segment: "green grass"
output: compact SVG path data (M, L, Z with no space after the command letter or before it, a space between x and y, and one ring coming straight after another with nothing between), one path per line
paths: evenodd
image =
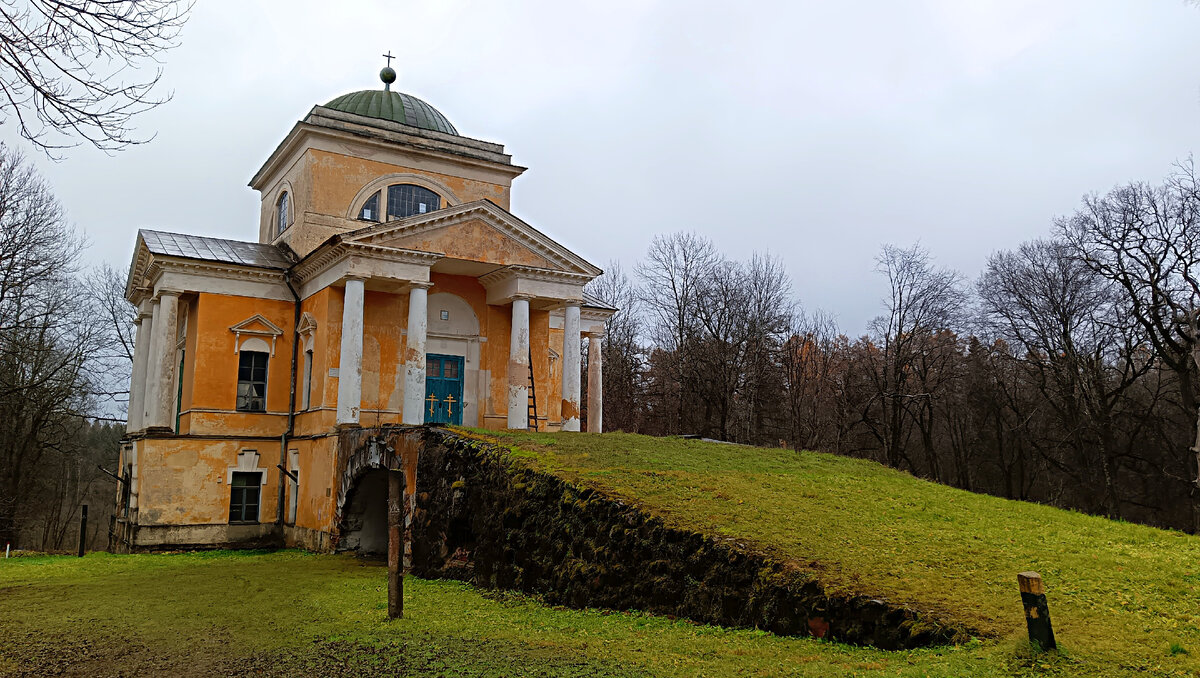
M745 630L729 630L643 615L545 607L529 597L483 593L461 583L406 580L406 619L386 621L386 570L348 557L285 551L0 559L0 675L96 675L795 676L887 676L920 677L1200 675L1200 634L1200 540L1185 535L961 492L861 461L823 455L624 435L499 435L523 462L630 500L678 526L731 536L755 548L798 561L831 587L890 598L980 630L984 636L965 645L891 652ZM1043 574L1061 652L1033 655L1027 646L1015 575L1030 568Z
M1183 648L1200 647L1200 538L1051 508L979 495L920 480L871 462L829 455L620 434L487 434L535 467L635 503L674 526L737 538L753 548L802 564L832 590L884 597L979 631L984 640L967 651L974 659L962 668L963 675L1000 675L1020 669L1027 646L1016 573L1030 569L1040 572L1046 585L1056 637L1062 650L1045 671L1081 676L1200 675L1200 659Z
M349 557L285 551L274 553L235 552L118 556L96 553L81 559L65 556L0 560L0 675L210 675L681 676L986 676L995 674L975 665L976 646L892 653L800 638L783 638L752 630L729 630L640 614L549 608L521 595L483 593L461 583L406 579L405 619L386 620L386 568ZM1015 671L1037 665L1015 653L1010 660ZM1062 659L1051 659L1046 666L1064 666Z

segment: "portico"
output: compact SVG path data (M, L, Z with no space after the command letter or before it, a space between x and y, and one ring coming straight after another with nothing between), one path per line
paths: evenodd
M127 440L121 464L132 491L123 506L123 538L132 546L168 543L247 543L281 534L286 542L325 548L336 535L331 510L337 496L338 441L361 428L434 422L484 428L574 432L603 430L601 334L614 309L584 294L585 286L602 271L508 210L511 183L522 172L501 145L460 136L445 117L414 97L385 89L357 92L316 107L290 131L249 183L263 197L257 243L153 231L140 231L125 295L139 308ZM582 402L581 355L588 348L588 402Z

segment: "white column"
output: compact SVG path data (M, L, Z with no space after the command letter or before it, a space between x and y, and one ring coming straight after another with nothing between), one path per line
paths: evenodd
M152 418L152 404L157 396L157 378L153 378L151 374L151 365L156 365L158 361L157 355L160 349L157 344L157 336L155 319L158 315L158 300L147 301L149 316L142 321L148 340L146 366L143 374L142 399L142 409L140 425L141 430L148 427Z
M139 440L133 440L131 447L130 470L131 472L129 481L130 485L129 514L129 518L132 522L137 520L138 500L140 484L139 483L139 451L140 445L144 443Z
M602 376L603 372L601 342L602 333L594 332L587 333L589 339L588 348L588 403L587 430L591 433L601 433L603 429L603 383Z
M507 429L528 429L528 398L530 345L529 340L529 298L518 297L513 299L510 344L510 358L508 366L508 406Z
M402 423L416 425L424 422L424 402L426 386L426 351L428 316L427 307L428 288L432 284L415 282L410 286L408 316L404 365L405 375Z
M562 430L576 432L580 430L579 416L581 385L581 362L580 305L567 305L564 311L564 319L562 383Z
M147 428L173 429L174 400L176 389L176 362L178 291L161 291L155 306L152 328L151 354L148 361L146 376L148 382L146 410L149 418L144 422Z
M337 414L336 421L338 425L357 425L359 421L362 385L364 281L360 279L347 279L345 283L338 378Z
M126 433L142 430L145 416L146 371L150 352L152 317L150 312L139 309L135 322L136 326L135 343L133 362L131 373Z

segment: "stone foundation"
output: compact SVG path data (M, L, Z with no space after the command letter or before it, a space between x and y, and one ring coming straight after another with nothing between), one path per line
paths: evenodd
M665 526L660 519L593 490L578 488L555 477L519 466L497 447L441 429L422 429L399 435L422 435L425 441L419 459L417 508L413 523L413 575L429 578L453 578L490 588L513 589L541 595L549 604L639 610L732 627L759 628L783 635L808 635L888 649L910 648L965 640L972 632L922 617L918 612L873 598L829 594L807 571L754 552L737 543Z

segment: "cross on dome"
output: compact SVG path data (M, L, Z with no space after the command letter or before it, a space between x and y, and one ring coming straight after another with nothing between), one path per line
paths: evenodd
M396 71L390 67L390 62L394 57L391 55L389 50L386 54L380 55L387 59L387 65L380 72L380 78L385 85L385 91L390 91L390 86L396 79Z

